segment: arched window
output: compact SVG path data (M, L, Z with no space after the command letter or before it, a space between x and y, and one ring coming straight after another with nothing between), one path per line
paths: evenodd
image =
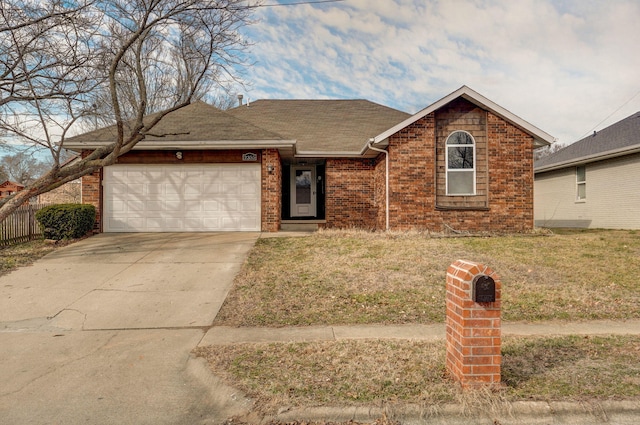
M447 137L446 144L446 185L447 195L475 195L476 187L476 179L475 142L472 136L468 132L462 131L454 131Z

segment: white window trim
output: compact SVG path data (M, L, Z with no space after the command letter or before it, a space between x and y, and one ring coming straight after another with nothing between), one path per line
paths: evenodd
M576 184L576 193L575 191L576 197L575 202L578 203L582 203L586 202L587 197L586 196L586 168L585 164L580 166L576 166L575 170ZM585 169L584 170L584 180L578 180L578 170L581 168ZM582 198L580 198L579 191L580 186L584 186L585 190L585 196Z
M477 161L476 156L476 143L475 139L469 132L462 130L453 130L447 137L445 141L445 187L447 196L475 196L477 191L476 186L476 165ZM448 149L450 146L455 147L469 147L469 145L460 145L456 144L448 145L448 141L452 134L456 133L461 132L468 134L473 142L471 146L473 150L473 169L449 169L448 153L449 151ZM450 194L448 182L449 178L449 172L469 172L472 171L473 175L473 193L460 193Z

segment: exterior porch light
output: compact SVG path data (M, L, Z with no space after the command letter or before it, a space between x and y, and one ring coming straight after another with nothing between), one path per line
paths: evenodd
M273 174L273 173L275 169L276 168L272 165L270 164L268 165L267 166L267 170L269 174Z

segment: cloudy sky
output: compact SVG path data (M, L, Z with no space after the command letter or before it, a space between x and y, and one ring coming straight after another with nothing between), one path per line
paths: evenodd
M466 85L557 138L560 143L567 144L640 110L640 0L345 0L290 6L261 7L256 12L257 23L245 30L245 34L254 43L250 58L256 63L245 73L246 86L237 90L250 99L325 98L365 98L412 114L462 86ZM302 0L263 0L264 5L300 3Z

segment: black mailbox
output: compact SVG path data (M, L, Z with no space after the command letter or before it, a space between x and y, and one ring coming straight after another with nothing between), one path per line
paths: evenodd
M474 302L481 303L495 302L496 298L496 294L495 283L494 279L489 276L483 275L479 275L474 278L473 282L472 293L472 298Z

